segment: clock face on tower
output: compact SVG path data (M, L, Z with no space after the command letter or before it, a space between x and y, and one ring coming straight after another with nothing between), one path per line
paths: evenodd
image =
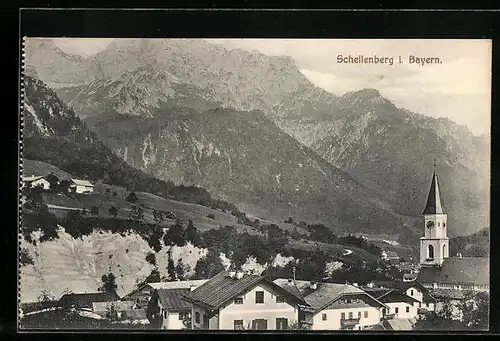
M429 221L427 224L427 228L430 229L432 229L434 226L434 222L433 221Z

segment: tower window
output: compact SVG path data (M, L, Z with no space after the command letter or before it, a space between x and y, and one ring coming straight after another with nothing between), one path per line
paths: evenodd
M428 259L434 259L434 249L433 245L429 245L428 248Z
M438 227L440 227L440 222L438 222Z
M443 223L443 227L446 227L446 223L444 221Z

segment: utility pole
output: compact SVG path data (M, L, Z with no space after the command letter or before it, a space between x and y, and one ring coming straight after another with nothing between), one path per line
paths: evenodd
M293 273L293 280L295 283L296 275L296 269L295 264L292 269Z

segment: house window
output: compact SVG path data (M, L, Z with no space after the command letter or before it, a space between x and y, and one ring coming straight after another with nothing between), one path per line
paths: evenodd
M352 303L352 299L348 298L347 300L346 298L346 303L348 304Z
M358 314L358 318L361 318L361 312L359 310Z
M195 321L196 323L200 323L200 314L199 312L195 312Z
M264 303L264 292L262 291L256 291L255 302L256 304L260 304Z
M406 307L406 313L409 313L410 312L410 308L408 307Z
M276 329L279 330L284 330L288 329L288 319L286 318L276 318Z
M364 318L368 318L368 311L364 311Z
M399 309L397 306L395 309L395 313L398 314Z
M235 304L243 304L243 297L236 297L234 301Z
M256 319L252 321L252 329L261 330L267 330L267 319Z
M167 316L167 310L163 310L163 316L166 320Z
M234 320L234 330L242 330L244 329L243 320Z
M411 290L410 295L411 296L415 295L414 294L414 290Z
M285 301L283 296L277 296L276 298L276 302L279 303L284 303Z
M349 319L353 319L353 312L349 312Z
M421 308L422 307L422 303L419 303L419 308Z
M345 320L345 313L341 313L341 319L344 320ZM326 315L326 314L325 313L325 315Z
M327 315L328 314L324 313L322 315L322 321L326 321L327 319Z

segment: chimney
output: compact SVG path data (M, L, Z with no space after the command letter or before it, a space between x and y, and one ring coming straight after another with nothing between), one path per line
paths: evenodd
M232 270L230 271L229 272L229 277L231 278L235 278L236 274L236 271Z
M460 253L458 254L459 258L462 258L462 254Z
M236 272L236 279L241 279L243 277L244 273L244 272L240 270Z
M189 289L191 290L189 291L193 291L196 287L196 285L190 285Z
M317 284L316 282L312 282L311 280L310 285L310 289L315 290L317 289Z
M358 287L358 283L353 283L353 286Z
M292 284L293 282L293 281L290 277L288 280L288 284Z

